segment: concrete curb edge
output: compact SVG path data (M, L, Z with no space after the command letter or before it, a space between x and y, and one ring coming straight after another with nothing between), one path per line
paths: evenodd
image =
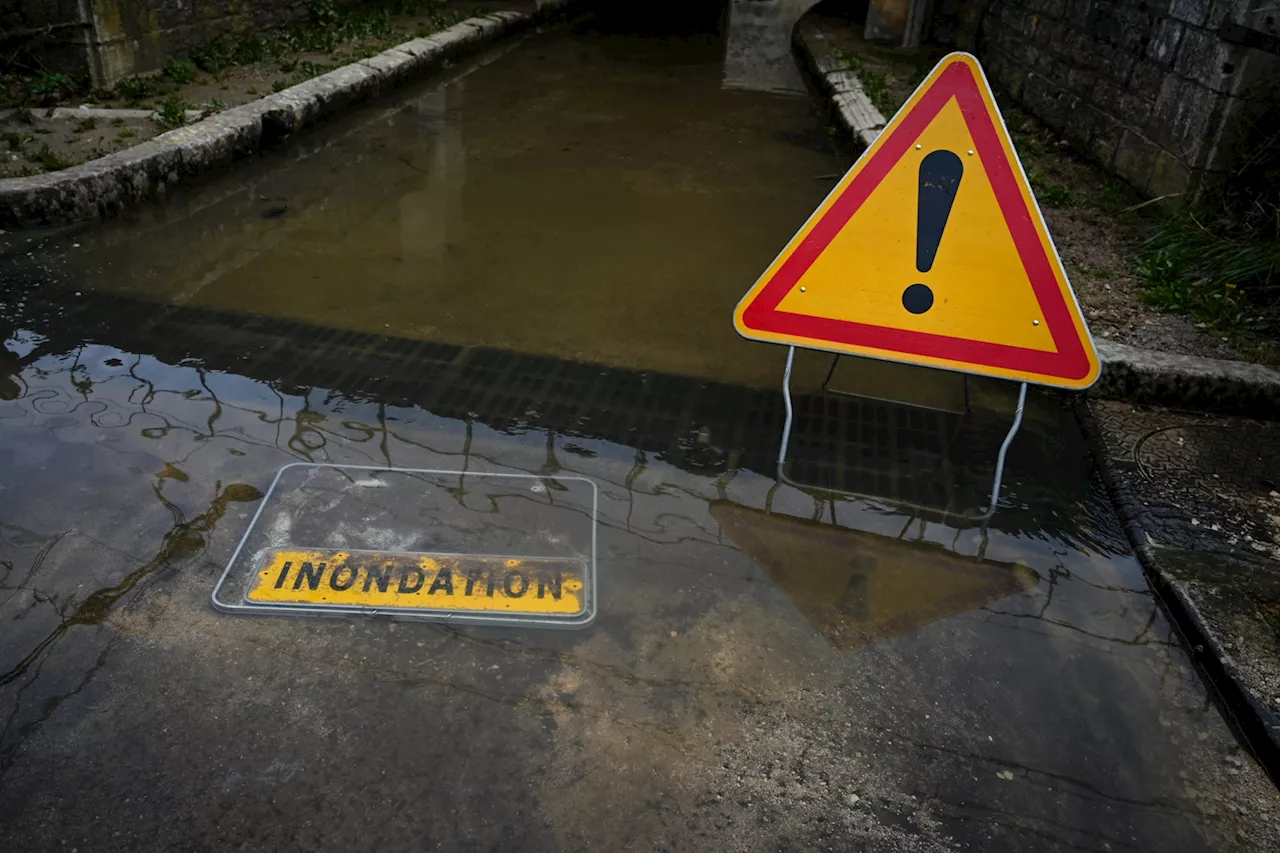
M1085 397L1075 397L1072 409L1086 437L1092 455L1131 546L1164 610L1181 636L1188 656L1201 671L1212 690L1216 692L1221 708L1248 745L1253 754L1275 783L1280 786L1280 716L1269 708L1266 696L1261 695L1235 663L1229 650L1224 647L1184 585L1164 564L1163 555L1143 521L1145 511L1141 500L1130 486L1125 472L1109 460L1101 430Z
M30 177L0 179L0 228L17 229L56 226L112 215L127 207L165 193L171 187L229 164L358 103L439 69L446 61L462 57L516 30L528 28L571 6L577 0L540 0L534 13L507 11L473 17L430 36L412 40L271 95L168 132L133 147L64 170Z
M1098 396L1141 403L1267 419L1280 419L1280 371L1251 363L1173 354L1139 348L1103 339L1096 342L1103 369L1099 381L1089 392ZM834 56L813 22L802 18L793 35L793 48L798 52L818 92L826 99L832 120L865 148L875 139L888 121L871 102L857 77Z

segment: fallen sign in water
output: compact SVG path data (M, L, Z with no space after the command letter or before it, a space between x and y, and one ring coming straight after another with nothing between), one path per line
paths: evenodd
M595 617L596 486L589 478L298 463L282 467L213 592L212 602L219 611L265 615L364 615L479 624L574 628L588 626Z
M507 558L490 556L278 549L268 552L245 600L260 604L306 604L368 607L382 611L434 609L452 611L577 615L584 611L585 561L562 558Z
M989 86L976 58L955 52L943 58L738 304L733 317L736 330L746 338L789 346L783 383L787 414L778 462L784 466L792 420L790 377L796 347L887 360L1021 382L1015 420L1000 451L987 517L995 510L1006 451L1021 422L1027 383L1082 390L1095 382L1101 369L1092 339Z

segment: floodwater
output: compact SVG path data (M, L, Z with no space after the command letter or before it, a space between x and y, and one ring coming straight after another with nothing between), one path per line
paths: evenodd
M812 356L798 382L796 431L782 478L774 462L782 424L781 352L733 336L730 309L845 166L807 97L723 86L731 4L666 19L617 10L512 43L325 127L225 177L115 223L9 241L0 273L0 849L334 849L555 850L1184 851L1277 849L1280 798L1228 729L1151 594L1108 502L1072 414L1052 395L1032 393L993 520L979 523L1013 393L999 382L970 382L971 413L960 415L964 383L930 372L844 362L832 383L877 397L922 398L937 411L817 392L829 361ZM582 630L447 625L385 619L260 617L215 612L208 597L282 465L300 462L536 475L546 497L522 498L522 525L574 477L596 483L597 619ZM332 546L429 551L441 534L410 496L378 516L336 503L332 524L307 521ZM459 473L451 515L480 538L511 534L510 495L492 496ZM582 513L545 536L584 540Z

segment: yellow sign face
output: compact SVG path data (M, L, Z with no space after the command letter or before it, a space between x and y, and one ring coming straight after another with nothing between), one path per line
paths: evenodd
M733 322L741 335L754 339L1071 388L1086 388L1097 379L1099 364L1092 340L982 71L974 57L959 53L944 58L738 305Z
M245 597L250 603L324 605L343 608L360 607L381 610L432 610L563 616L572 617L585 612L585 562L567 558L517 558L359 551L278 549L268 552Z

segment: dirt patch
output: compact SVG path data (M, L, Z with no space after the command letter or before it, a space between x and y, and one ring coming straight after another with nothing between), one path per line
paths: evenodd
M163 72L126 78L109 90L76 91L71 81L56 92L40 94L41 80L34 78L0 80L9 99L20 106L0 112L0 178L27 176L57 171L131 147L181 125L228 108L243 105L408 41L435 33L473 15L497 11L534 12L534 0L437 0L433 2L400 1L371 3L345 14L364 17L337 20L331 25L341 31L330 50L290 49L289 44L311 45L318 40L305 22L296 29L223 38L197 50L189 57L173 57ZM120 111L117 115L94 115L105 111Z
M1012 138L1094 336L1138 347L1179 354L1230 359L1247 357L1228 339L1179 316L1163 313L1140 300L1141 286L1136 267L1147 210L1136 208L1144 200L1134 189L1076 155L1063 140L997 93ZM812 18L827 45L848 63L886 119L895 112L948 49L936 45L902 50L869 43L861 37L861 24L819 14Z
M0 117L0 177L20 177L54 171L107 155L150 139L165 130L146 114L135 110L127 113L141 113L112 116L96 115L97 110L86 110L83 116L67 115L72 111L47 109L36 112L28 110L14 110Z

